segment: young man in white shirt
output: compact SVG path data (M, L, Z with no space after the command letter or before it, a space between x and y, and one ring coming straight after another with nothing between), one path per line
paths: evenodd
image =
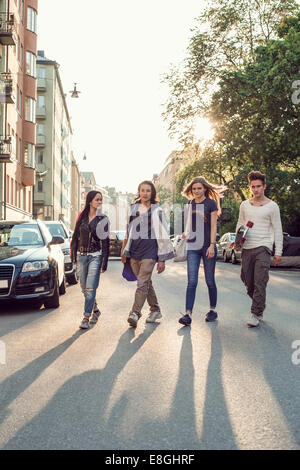
M269 272L273 242L275 242L275 247L274 264L279 265L281 261L283 242L283 234L279 207L275 202L266 197L264 193L266 188L266 176L262 173L258 171L253 171L248 174L249 185L253 196L251 199L242 202L240 207L239 216L236 228L236 233L240 226L246 226L248 221L253 222L253 227L249 229L242 250L242 259L241 278L247 289L247 294L252 298L251 315L247 323L248 327L257 327L263 316L266 300L266 289L269 278Z

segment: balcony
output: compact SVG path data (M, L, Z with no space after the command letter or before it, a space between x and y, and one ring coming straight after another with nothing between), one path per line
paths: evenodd
M40 91L46 91L46 79L42 78L38 78L37 81L37 90Z
M45 106L43 107L37 107L36 110L36 118L41 119L46 119L46 110Z
M0 163L11 163L15 161L15 156L12 151L12 146L11 137L0 137Z
M12 75L9 73L1 73L0 76L0 103L7 103L14 104L15 102L15 98L13 82Z
M34 202L37 203L44 203L45 201L45 192L41 192L35 191L34 198Z
M0 15L0 42L1 44L6 46L10 45L15 46L17 43L16 27L16 23L14 15L12 14L7 15L7 13L1 12Z
M36 143L36 147L43 148L46 146L46 136L44 135L37 135Z
M22 182L23 186L35 186L36 180L36 172L34 168L32 168L24 166L22 169Z

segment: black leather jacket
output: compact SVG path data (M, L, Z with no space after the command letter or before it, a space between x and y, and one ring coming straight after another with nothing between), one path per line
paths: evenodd
M72 262L77 262L77 251L82 254L93 253L102 250L101 270L105 271L107 269L107 265L109 253L109 246L110 242L109 237L109 219L104 215L97 216L89 223L88 217L83 217L79 224L77 223L72 237L71 246L71 256ZM98 236L96 231L98 223L100 223L101 228L100 239Z

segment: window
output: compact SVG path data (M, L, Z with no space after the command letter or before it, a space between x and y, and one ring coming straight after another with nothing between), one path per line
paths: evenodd
M26 211L26 189L24 186L23 191L23 210Z
M10 182L10 178L7 174L7 178L6 183L7 184L6 193L7 203L10 203L10 197L9 186Z
M27 9L27 29L35 33L37 33L37 14L35 10L33 8L29 7Z
M43 152L39 152L38 157L38 164L43 164Z
M47 78L46 77L46 69L44 68L40 68L39 66L38 71L38 78L43 79Z
M37 188L38 192L43 192L43 181L38 181L38 183Z
M20 56L19 60L20 64L20 68L23 69L23 59L24 49L22 44L21 43L20 52Z
M20 15L21 17L21 21L24 22L24 0L22 0L21 7L21 11Z
M22 143L21 138L19 138L18 153L18 160L21 164L22 158Z
M37 135L40 136L44 136L45 134L44 128L44 124L38 124L37 127Z
M11 178L11 182L10 186L11 190L11 195L10 202L13 206L14 200L14 190L13 192L14 186L14 182L13 178Z
M36 104L35 100L29 97L26 97L25 110L25 120L35 123L35 118Z
M39 95L38 98L38 105L37 103L38 108L44 108L45 106L45 96L43 95Z
M29 143L26 142L24 146L24 166L27 167L31 168L35 168L35 147L33 144Z
M32 52L28 51L26 51L26 74L27 74L35 78L36 78L36 57Z
M20 89L19 96L19 105L18 110L20 115L22 116L22 109L23 97L22 92Z

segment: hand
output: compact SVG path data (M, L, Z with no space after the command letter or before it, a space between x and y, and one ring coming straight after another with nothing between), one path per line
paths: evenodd
M213 258L215 255L215 248L214 244L211 244L207 250L206 252L206 256L209 258Z
M104 273L106 270L101 269L100 272L100 273Z
M277 265L281 264L282 259L281 256L277 255L276 254L273 258L273 262L275 266L279 266Z
M158 262L157 266L157 270L158 274L161 274L165 269L165 262L163 261L159 261L161 262Z
M125 264L126 262L126 257L122 256L121 259L122 263Z
M184 232L183 234L182 232L181 239L186 239L186 236Z

